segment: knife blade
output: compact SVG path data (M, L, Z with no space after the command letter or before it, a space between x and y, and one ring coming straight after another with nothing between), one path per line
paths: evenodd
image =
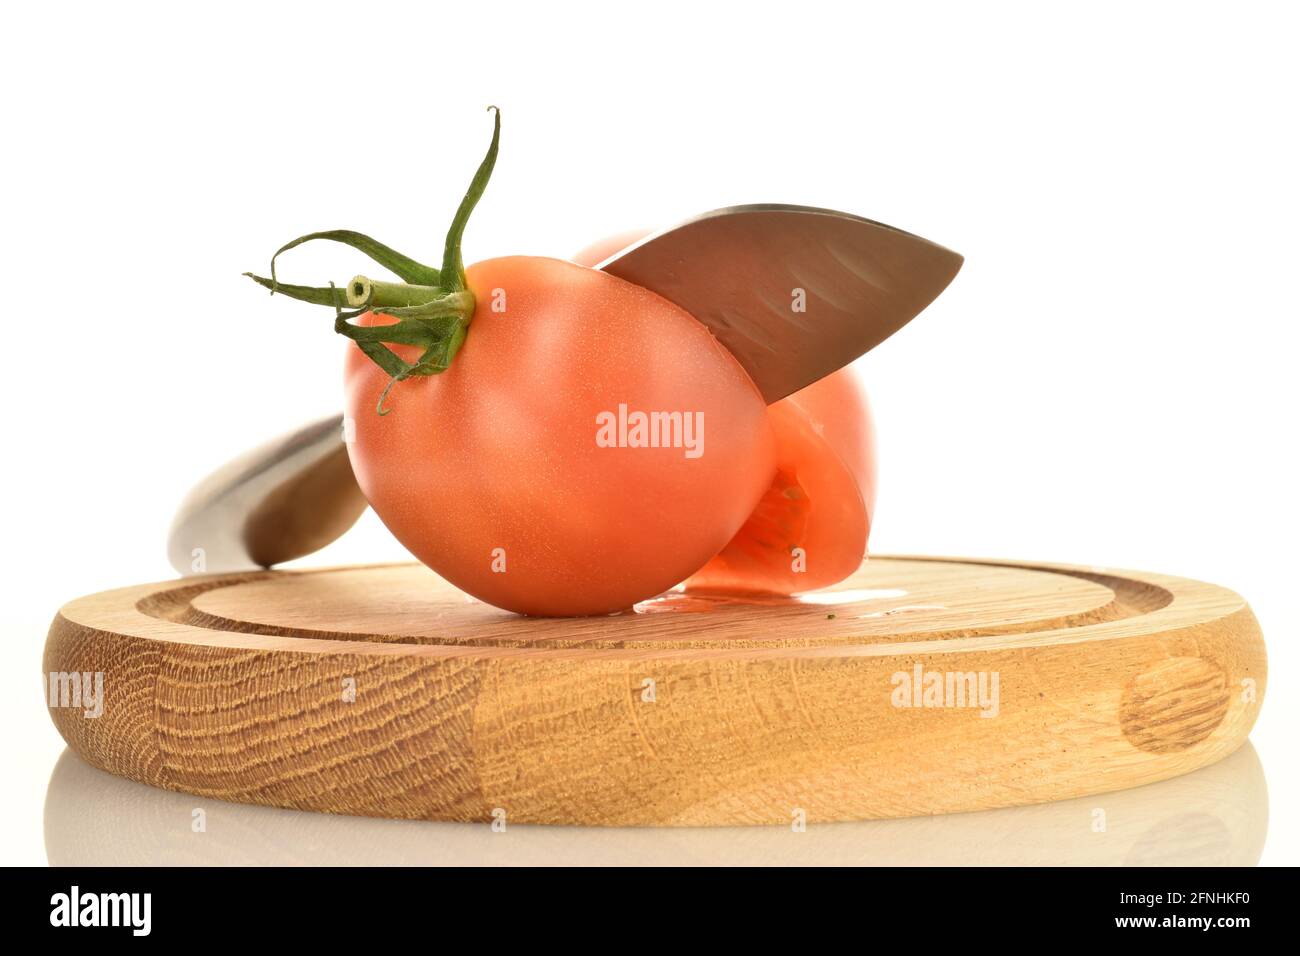
M769 405L841 368L886 339L928 306L953 279L964 261L959 254L902 230L846 213L804 206L761 204L715 210L649 236L598 265L599 269L647 288L682 307L707 327L751 375Z

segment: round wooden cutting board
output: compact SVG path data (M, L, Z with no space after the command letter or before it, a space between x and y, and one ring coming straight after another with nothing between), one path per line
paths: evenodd
M838 588L797 599L743 599L672 593L611 617L530 620L475 602L417 564L207 576L110 591L73 601L57 614L47 640L44 667L52 719L69 745L91 764L128 778L205 797L347 814L439 820L615 825L792 824L966 811L1070 798L1158 781L1217 761L1245 741L1264 695L1267 662L1258 624L1242 598L1224 588L1162 575L1059 566L928 558L873 558Z

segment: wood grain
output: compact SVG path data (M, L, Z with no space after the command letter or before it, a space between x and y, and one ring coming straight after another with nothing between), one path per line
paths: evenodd
M45 672L104 673L104 714L53 705L50 716L70 746L91 764L122 776L207 797L328 812L419 819L601 825L730 825L882 818L1012 806L1087 795L1166 779L1219 760L1244 742L1264 695L1267 662L1257 622L1242 598L1224 588L1162 575L1060 566L926 558L874 558L838 589L806 599L741 600L674 593L613 617L549 620L521 618L473 601L417 564L208 576L111 591L73 601L56 615L46 645ZM896 681L923 673L997 677L996 706L901 706Z

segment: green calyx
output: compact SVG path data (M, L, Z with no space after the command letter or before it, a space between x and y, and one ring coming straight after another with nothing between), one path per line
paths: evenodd
M388 414L383 405L393 385L409 377L438 374L447 369L465 340L475 307L474 294L468 289L460 248L464 229L491 176L498 152L501 114L495 106L488 109L496 114L491 144L456 213L446 237L441 270L421 263L363 234L348 230L332 230L307 234L285 244L271 257L270 278L244 273L268 290L299 300L332 308L335 312L335 331L353 340L364 353L391 377L376 406L380 415ZM311 240L329 240L353 247L400 278L400 282L378 281L359 274L343 286L314 287L279 283L275 261L286 251ZM368 326L354 325L352 321L367 312L396 318L392 324ZM405 361L389 345L418 346L422 351L415 363Z

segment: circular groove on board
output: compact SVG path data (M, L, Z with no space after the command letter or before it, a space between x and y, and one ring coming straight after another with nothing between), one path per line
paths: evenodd
M473 601L419 564L241 576L180 587L142 599L138 609L153 617L212 630L290 637L387 643L549 649L825 647L1022 634L1121 620L1164 607L1172 598L1168 591L1125 578L1083 572L879 557L835 589L802 598L752 597L743 599L673 592L621 614L581 619L529 619Z

